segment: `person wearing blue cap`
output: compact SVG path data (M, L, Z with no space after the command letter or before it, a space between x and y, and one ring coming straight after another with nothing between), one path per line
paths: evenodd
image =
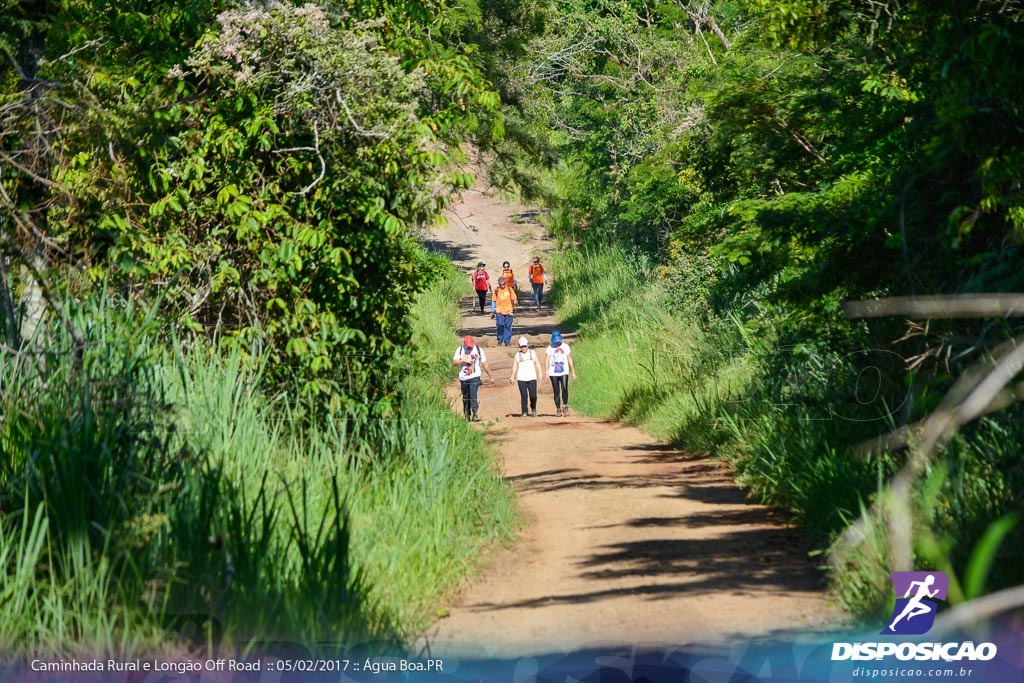
M556 408L557 416L569 416L568 382L570 373L573 380L577 379L569 345L563 341L561 333L556 330L551 333L551 341L545 352L547 361L546 374L550 379L553 391Z

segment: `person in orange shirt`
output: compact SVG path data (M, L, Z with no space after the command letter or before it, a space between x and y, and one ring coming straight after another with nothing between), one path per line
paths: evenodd
M518 283L510 266L510 262L504 261L502 265L502 270L501 277L504 277L508 286L511 287L514 291L518 289Z
M533 261L528 270L533 291L535 306L536 310L540 310L542 301L543 289L547 281L547 277L545 268L540 262L540 257L534 257Z
M492 294L492 310L491 317L496 319L496 331L498 345L510 346L512 335L512 324L514 309L518 302L515 290L507 285L511 284L503 277L498 277L498 286Z

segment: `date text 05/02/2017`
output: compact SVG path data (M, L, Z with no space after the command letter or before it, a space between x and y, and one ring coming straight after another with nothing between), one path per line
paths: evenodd
M388 672L422 672L431 671L440 672L444 670L443 659L415 660L390 657L380 657L361 660L339 659L289 659L269 658L265 660L265 670L275 672L336 672L351 671L378 674Z

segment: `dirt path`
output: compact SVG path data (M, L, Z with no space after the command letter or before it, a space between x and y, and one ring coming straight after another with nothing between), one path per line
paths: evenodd
M481 387L481 419L503 457L506 476L516 487L525 522L514 548L497 551L485 575L467 589L454 608L425 635L433 654L508 656L568 651L597 646L708 643L736 636L818 628L838 617L825 603L821 580L789 527L771 510L748 502L723 465L700 454L673 450L633 428L578 416L556 418L550 385L541 380L538 418L520 418L518 390L508 382L514 348L496 348L493 321L475 311L469 298L463 303L464 333L474 334L486 349L497 383ZM510 261L519 279L521 302L529 299L524 267L547 247L525 209L474 191L456 208L449 226L435 232L433 246L448 253L468 273L482 259L495 282L503 260ZM524 334L541 354L557 321L547 303L539 313L531 310L516 316L513 340ZM587 373L586 357L576 358L578 374ZM457 381L449 393L461 410ZM571 344L574 330L560 329Z

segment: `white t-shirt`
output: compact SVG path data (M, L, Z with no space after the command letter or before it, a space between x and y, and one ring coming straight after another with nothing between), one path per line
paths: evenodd
M530 349L525 353L517 352L514 359L519 363L516 376L517 381L530 381L538 379L535 363L536 355L534 350Z
M464 345L460 345L456 350L453 356L453 361L459 360L472 359L473 363L462 365L459 374L460 381L464 381L481 377L481 364L487 361L485 354L482 348L478 344L468 351Z
M569 358L571 350L566 342L562 341L558 347L549 345L545 351L548 365L547 372L547 376L560 376L569 374Z

